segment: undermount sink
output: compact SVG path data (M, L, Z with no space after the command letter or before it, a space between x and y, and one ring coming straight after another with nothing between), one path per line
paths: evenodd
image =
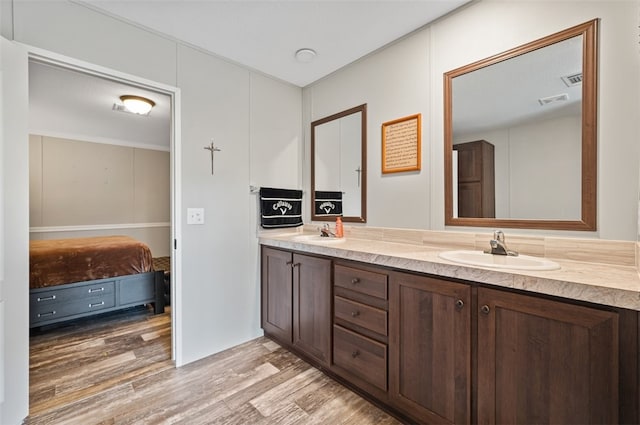
M290 240L301 242L311 242L334 243L340 243L345 241L345 238L328 237L324 237L319 235L311 234L313 235L305 234L294 236Z
M439 253L439 257L446 260L462 264L486 267L519 270L533 270L543 271L560 269L560 265L548 259L529 256L525 255L511 256L486 254L482 251L459 250L455 251L445 251Z

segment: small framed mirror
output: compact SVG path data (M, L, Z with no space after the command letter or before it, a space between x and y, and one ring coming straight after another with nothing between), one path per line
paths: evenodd
M445 225L596 231L597 147L597 20L592 20L513 49L448 72L444 74L445 198Z
M333 221L339 215L345 222L366 222L366 146L367 142L366 127L366 103L355 107L312 122L311 131L311 219L318 221Z

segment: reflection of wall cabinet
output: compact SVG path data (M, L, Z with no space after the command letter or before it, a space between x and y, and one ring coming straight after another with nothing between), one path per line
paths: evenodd
M495 218L495 182L494 159L494 146L490 143L482 140L472 142L456 144L452 148L458 152L458 217Z
M264 247L262 251L262 326L265 332L284 344L293 346L322 363L328 365L330 356L331 308L331 260Z

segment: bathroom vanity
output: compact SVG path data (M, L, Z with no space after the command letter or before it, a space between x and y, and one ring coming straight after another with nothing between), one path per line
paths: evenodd
M559 271L526 271L498 270L451 263L437 256L444 249L429 245L349 238L342 241L327 241L290 234L262 235L262 325L266 335L408 423L638 423L638 312L640 308L638 277L635 267L593 265L563 260ZM625 280L621 286L609 283L619 277ZM600 286L599 280L610 282Z

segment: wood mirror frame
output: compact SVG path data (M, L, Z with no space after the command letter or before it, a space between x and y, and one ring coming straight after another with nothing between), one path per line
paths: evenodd
M597 153L597 64L598 60L597 43L598 19L581 24L513 49L456 69L444 74L444 135L445 209L445 225L456 226L500 227L515 228L596 231ZM529 219L490 218L453 217L453 157L452 153L453 149L453 78L571 38L582 35L582 116L581 187L581 220L551 220Z
M366 155L367 137L367 105L363 104L311 122L311 221L334 221L335 217L318 216L315 212L316 170L316 127L341 118L354 114L361 113L361 118L360 129L361 133L360 148L360 215L342 216L343 222L355 222L362 223L366 222L367 190L367 159Z

